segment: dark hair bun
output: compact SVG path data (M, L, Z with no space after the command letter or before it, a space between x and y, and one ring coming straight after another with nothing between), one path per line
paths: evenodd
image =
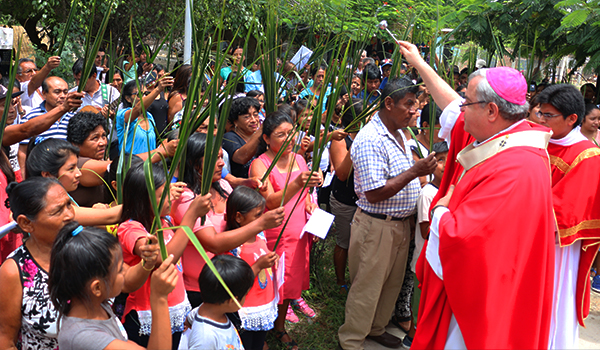
M10 196L11 193L18 184L18 182L14 181L8 184L5 190L7 194L7 196Z

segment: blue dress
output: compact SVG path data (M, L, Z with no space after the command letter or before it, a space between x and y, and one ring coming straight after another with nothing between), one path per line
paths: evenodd
M116 128L119 145L119 151L123 150L123 144L125 143L125 153L130 154L139 154L154 150L156 146L156 125L153 117L151 113L146 112L150 126L148 130L144 130L137 122L137 120L132 120L129 123L125 123L125 113L132 108L129 107L118 111L116 117ZM125 141L125 133L126 128L128 129L127 134L127 140Z
M298 99L303 99L303 98L308 100L312 98L312 95L318 102L319 96L314 94L310 89L311 88L307 87L298 95ZM325 95L324 100L322 106L322 113L326 112L328 97L332 92L330 86L328 86L325 92Z

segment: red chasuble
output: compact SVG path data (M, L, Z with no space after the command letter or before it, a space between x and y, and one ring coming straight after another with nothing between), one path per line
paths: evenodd
M446 167L451 167L452 174L445 171L440 193L445 194L450 184L457 183L449 207L450 211L442 216L439 226L439 253L443 271L443 280L437 277L422 253L417 265L417 274L422 290L416 336L412 344L415 349L443 349L446 342L451 316L455 316L467 348L546 348L549 335L554 274L554 221L552 208L548 158L545 149L523 146L512 147L496 154L468 170L458 183L463 170L459 163L454 163L457 155L466 142L474 140L463 129L464 123L461 115L452 131L452 141ZM549 131L544 127L525 122L493 139L523 131Z
M596 147L591 141L585 140L566 147L550 143L548 147L551 164L554 208L557 222L561 247L570 245L578 240L582 240L576 291L577 316L580 324L584 326L584 319L589 315L590 297L590 286L589 279L590 271L600 243L600 183L598 179L600 172L600 148Z
M464 131L464 113L461 113L457 119L452 129L450 138L451 142L446 160L443 177L438 191L431 204L431 208L434 207L439 199L445 196L450 186L456 184L464 169L460 163L456 160L457 154L470 144L476 141L470 134Z

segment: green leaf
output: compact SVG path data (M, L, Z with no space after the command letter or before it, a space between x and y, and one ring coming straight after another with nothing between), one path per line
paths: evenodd
M93 68L95 70L95 63L94 63L96 55L100 47L112 10L112 2L108 9L105 13L99 29L93 44L92 51L88 50L91 38L91 33L92 29L90 25L88 36L88 41L86 44L86 53L84 59L84 69L81 76L81 80L82 82L86 81L90 74ZM82 84L80 83L78 87L78 92L82 92L86 84Z
M559 9L557 8L566 7L572 7L576 5L580 5L585 4L583 1L579 0L562 0L564 1L560 1L554 5L554 8Z
M61 56L63 50L68 34L70 31L71 25L78 2L78 0L73 0L66 24L63 30L63 33L61 39L59 43L58 49L56 53L56 56Z
M476 17L471 19L471 28L475 31L479 33L483 33L484 32L484 28L480 17Z
M499 11L502 10L505 5L502 4L497 2L489 2L488 5L489 5L491 10L495 11Z
M156 190L154 182L152 166L150 155L144 162L144 173L146 185L152 208L154 216L152 227L150 234L154 234L158 232L158 228L162 226L160 220L161 220L160 216L162 205L161 207L157 204L156 195ZM167 259L168 255L164 239L162 236L162 230L161 233L158 237L159 245L162 259L165 260ZM165 187L163 191L163 196L169 191L168 184L165 184Z
M419 142L416 137L416 136L410 127L405 128L408 130L410 134L412 139L417 143L418 146ZM420 149L420 147L416 147L417 152L420 159L422 159L424 158L422 153ZM433 108L434 113L435 112L435 108ZM429 124L433 124L434 126L434 122Z
M561 27L564 28L570 28L577 27L584 23L590 13L590 9L579 9L574 11L565 17L561 22Z

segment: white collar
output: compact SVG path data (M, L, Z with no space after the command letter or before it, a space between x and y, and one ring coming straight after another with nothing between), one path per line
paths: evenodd
M499 132L487 139L480 143L480 142L476 141L472 144L475 148L485 143L494 138L498 135L505 132L510 130L514 128L518 125L526 121L523 119L513 124L507 128Z
M576 127L568 134L564 137L560 139L550 139L550 143L557 145L567 147L565 146L570 146L576 143L587 140L587 138L580 132L580 128Z

